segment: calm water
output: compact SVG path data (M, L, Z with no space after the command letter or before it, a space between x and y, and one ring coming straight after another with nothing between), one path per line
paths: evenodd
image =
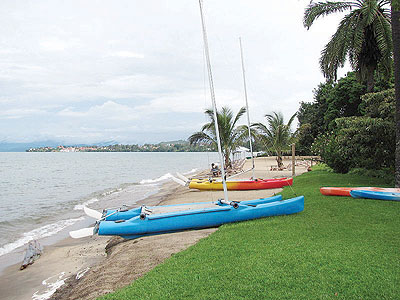
M157 192L162 183L169 180L170 175L176 172L187 173L194 172L199 169L205 169L212 161L216 161L218 155L214 153L0 153L0 256L13 251L19 247L23 246L32 239L38 239L56 234L62 231L68 231L71 226L85 219L82 208L83 204L96 209L119 206L123 204L131 205Z

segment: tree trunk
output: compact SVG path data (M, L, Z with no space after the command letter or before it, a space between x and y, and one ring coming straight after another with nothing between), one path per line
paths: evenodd
M370 65L366 68L368 69L367 81L366 79L367 92L369 93L373 92L375 83L375 79L374 77L376 66L372 65Z
M396 109L396 150L395 173L395 186L400 188L400 0L392 0L392 7L391 18L393 47L394 65L395 87Z
M281 154L277 154L277 160L276 158L278 167L279 170L283 165L283 161L282 163L283 160Z

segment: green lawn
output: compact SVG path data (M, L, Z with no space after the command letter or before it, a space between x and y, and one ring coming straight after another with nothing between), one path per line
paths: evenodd
M400 299L400 203L396 202L323 196L319 192L320 186L386 186L380 179L338 174L321 171L314 171L296 177L293 187L297 195L305 195L305 211L295 215L276 217L225 225L212 235L186 250L175 255L127 287L100 299L297 299ZM293 192L289 187L283 191L284 198L293 197Z

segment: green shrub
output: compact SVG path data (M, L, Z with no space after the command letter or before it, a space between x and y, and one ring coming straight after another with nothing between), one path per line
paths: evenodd
M312 167L312 171L320 171L333 172L334 170L326 164L324 163L319 163L313 166Z
M377 170L394 167L395 155L395 112L394 89L381 92L367 94L362 97L363 104L359 106L364 116L343 117L335 119L335 123L334 130L321 135L316 138L311 148L314 154L321 156L322 160L337 172L345 173L354 168L372 169Z
M396 109L395 104L395 93L394 89L390 89L380 92L376 93L372 93L366 94L361 97L362 101L360 105L360 110L363 115L374 118L380 118L395 122L395 113Z
M338 143L338 139L335 133L333 131L328 133L323 134L317 137L311 147L313 154L320 156L325 163L332 168L335 172L342 173L347 173L349 169L348 162L343 157L339 150L340 148Z
M353 175L361 176L384 179L387 184L392 185L394 185L394 175L395 173L394 168L386 168L379 170L374 170L362 168L354 168L349 171L348 174Z

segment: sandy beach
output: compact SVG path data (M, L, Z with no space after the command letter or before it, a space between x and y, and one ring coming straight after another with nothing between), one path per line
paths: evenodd
M94 299L99 296L109 293L130 283L176 253L185 249L218 229L216 228L196 230L146 237L133 240L127 240L117 237L94 236L76 240L68 238L51 246L45 247L43 256L33 264L23 271L19 271L19 264L8 267L0 277L0 299L16 300L35 299ZM214 201L223 197L223 191L205 191L191 190L186 187L180 186L173 182L169 182L164 184L159 193L141 201L147 205L162 205L208 201ZM274 171L270 170L272 166L277 164L274 157L256 159L255 177L261 178L288 177L292 175L292 170ZM281 189L269 189L271 190L233 191L229 192L230 200L248 200L266 197L279 193ZM296 176L307 171L307 167L303 164L296 167ZM236 177L240 178L247 178L251 177L251 171ZM249 159L243 168L248 169L251 163ZM286 158L283 164L286 166L292 161ZM57 291L50 297L57 288Z

